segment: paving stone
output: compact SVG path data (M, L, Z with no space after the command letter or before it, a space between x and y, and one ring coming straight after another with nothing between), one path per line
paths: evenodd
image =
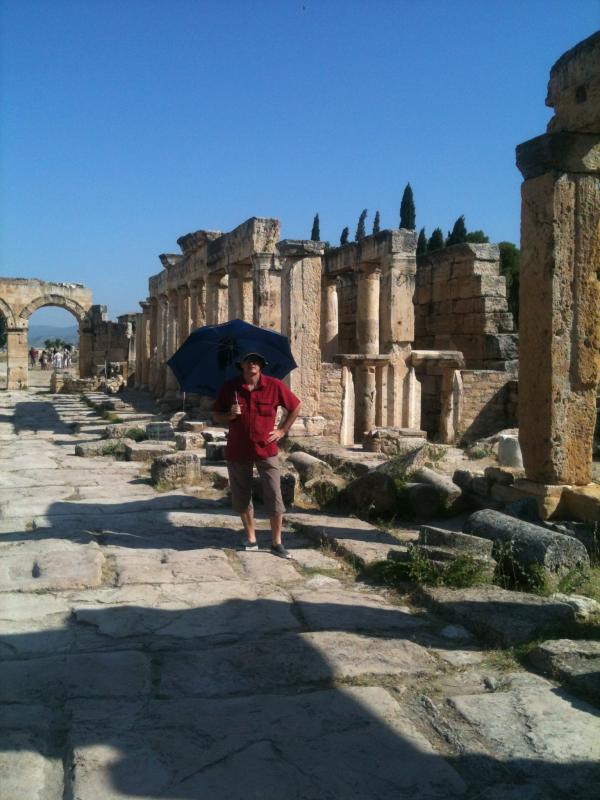
M143 441L141 442L128 442L125 446L125 456L128 461L150 462L156 457L169 454L173 452L173 447L168 444L163 444L153 441Z
M0 791L2 800L63 800L64 794L63 765L61 757L57 755L51 756L44 754L43 747L35 737L27 733L3 731L0 737Z
M260 583L271 583L280 584L295 583L304 580L291 561L282 559L274 556L267 550L260 551L239 552L237 556L243 568L244 575L252 581Z
M382 597L375 594L344 589L332 590L326 587L321 591L304 591L300 589L292 589L292 595L299 608L302 617L310 628L317 630L360 631L404 631L420 628L427 624L424 620L412 613L408 608L392 606Z
M144 636L152 638L171 637L186 639L213 637L235 640L243 636L297 629L301 626L294 615L290 599L282 592L268 587L262 595L257 587L241 581L207 582L191 585L127 586L117 589L94 590L73 598L75 619L81 623L94 626L102 634L117 639L134 636Z
M308 548L296 549L292 551L293 560L298 564L309 569L316 569L341 571L342 565L341 560L323 554L320 550Z
M452 707L479 732L485 741L490 756L506 764L515 777L525 778L554 791L564 798L591 797L589 788L600 785L600 718L596 710L582 701L577 701L562 692L542 689L543 684L535 684L530 687L517 687L506 692L497 692L481 695L456 696L449 699Z
M163 664L160 692L167 696L188 694L207 697L263 692L284 687L302 687L361 677L386 676L424 675L436 670L436 662L424 647L409 641L368 637L334 630L290 635L200 652L182 652L165 657Z
M121 548L105 548L105 552L113 555L117 584L122 586L128 584L148 584L179 583L224 580L237 580L238 576L226 555L223 551L212 549L179 551L170 549L138 551Z
M290 697L280 695L220 700L199 700L153 701L143 708L132 704L129 718L126 709L116 711L117 721L113 721L114 708L106 708L103 718L98 704L91 704L88 720L84 703L70 705L75 722L69 735L74 748L73 793L77 800L169 797L280 800L293 794L304 800L323 800L327 798L386 800L417 796L423 800L462 796L467 787L456 771L436 753L417 727L385 690L369 687L317 692Z
M150 687L150 663L147 657L137 652L117 652L113 653L73 654L32 659L25 661L6 661L0 665L0 702L27 702L50 699L54 702L71 697L122 697L146 694Z
M104 557L97 544L78 545L67 542L50 541L37 542L23 542L8 544L0 544L0 591L24 591L57 590L99 586L102 581L102 569L104 562Z

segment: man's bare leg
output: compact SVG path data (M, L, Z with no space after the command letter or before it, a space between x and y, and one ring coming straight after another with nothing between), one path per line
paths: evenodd
M270 523L272 538L272 544L277 545L282 543L282 536L283 514L276 514L270 517Z
M256 534L253 513L253 509L252 508L240 513L240 516L248 542L256 543Z

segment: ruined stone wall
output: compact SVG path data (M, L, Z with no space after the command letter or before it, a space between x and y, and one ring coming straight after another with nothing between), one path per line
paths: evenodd
M417 263L415 302L415 347L424 349L457 350L463 353L468 368L503 370L518 357L518 338L515 333L512 315L508 310L505 278L499 274L499 248L493 244L462 244L441 249L419 257Z
M340 432L342 417L342 400L343 396L342 375L342 368L340 364L323 362L321 366L321 391L320 414L326 419L324 435L338 437Z
M517 427L518 382L514 377L505 372L498 371L462 370L461 374L463 385L462 404L459 427L457 432L459 441L467 443L504 429Z
M104 368L105 363L117 362L131 366L135 358L135 353L131 354L132 338L135 342L135 328L134 315L122 315L116 322L108 319L106 306L96 305L90 309L89 316L90 329L92 334L92 370L96 375L99 369Z

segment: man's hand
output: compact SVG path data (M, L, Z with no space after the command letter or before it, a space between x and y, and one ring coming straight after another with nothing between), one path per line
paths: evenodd
M287 434L284 430L279 428L275 428L270 434L267 439L267 443L277 442L283 438Z

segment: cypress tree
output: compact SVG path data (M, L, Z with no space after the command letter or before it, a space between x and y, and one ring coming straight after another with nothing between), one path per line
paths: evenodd
M402 197L400 209L400 223L399 227L410 230L416 230L416 214L413 193L410 183L407 183Z
M348 243L349 235L349 228L345 227L342 232L340 238L340 245L344 245Z
M319 215L318 213L314 216L311 234L311 241L320 241L320 226Z
M427 252L430 252L444 248L444 239L442 230L438 227L433 231L431 236L428 241L427 248Z
M464 215L461 215L454 224L452 231L448 233L448 237L446 241L446 246L450 246L456 244L466 243L467 232Z
M366 229L365 225L367 214L367 209L363 209L359 217L356 230L355 236L355 240L357 242L366 237Z
M428 247L427 242L427 238L425 234L425 228L422 228L420 231L418 236L416 254L419 255L427 253Z
M372 232L374 236L380 232L380 214L379 210L377 210L374 219Z

